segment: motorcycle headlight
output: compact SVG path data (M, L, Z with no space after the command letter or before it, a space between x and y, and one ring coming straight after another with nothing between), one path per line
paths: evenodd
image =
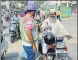
M11 29L14 29L12 26Z
M65 43L63 42L58 42L56 46L58 48L64 48L65 47Z
M10 31L11 30L13 30L14 32L15 28L16 27L11 27Z

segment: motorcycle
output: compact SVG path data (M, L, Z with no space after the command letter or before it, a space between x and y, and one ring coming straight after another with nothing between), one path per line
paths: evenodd
M47 60L67 60L67 56L66 58L67 52L67 48L65 42L63 40L65 39L63 38L67 36L62 36L64 37L56 38L55 37L54 47L55 45L54 49L50 48L48 50L47 56Z
M8 43L5 39L4 35L3 37L3 32L1 32L1 60L4 60L4 56L6 55L8 48Z
M64 41L63 41L66 36L68 39L68 35L64 35L63 37L56 37L51 31L52 28L49 26L49 29L43 32L42 37L42 41L43 39L45 43L50 46L52 43L54 46L54 48L49 48L46 55L47 55L47 60L67 60L68 59L67 56L67 47ZM40 50L39 52L41 53ZM41 44L42 44L42 43L41 42Z
M18 23L19 22L15 20L11 20L10 22L9 31L11 39L12 40L10 40L12 44L15 40L15 39L19 38L19 34L20 36L19 31L18 26L19 28Z

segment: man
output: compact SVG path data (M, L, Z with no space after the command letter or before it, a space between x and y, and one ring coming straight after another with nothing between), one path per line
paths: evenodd
M20 17L17 12L14 12L14 14L11 20L16 20L16 21L20 20Z
M34 22L35 22L34 18L36 10L37 10L37 6L36 8L37 5L33 4L29 5L27 5L26 10L27 10L27 14L25 16L23 21L22 22L21 30L22 36L23 41L22 39L22 41L23 47L25 51L27 54L27 59L25 60L35 60L35 53L37 50L37 46L36 45L38 38L38 36L37 29L38 31L37 27Z
M46 28L47 30L49 25L50 27L51 25L52 29L51 32L57 37L61 37L65 35L68 35L69 40L72 36L66 31L66 30L59 20L56 18L56 14L54 9L51 9L49 12L49 17L46 19L44 21L41 27L42 27L42 31L46 30ZM43 40L42 46L42 50L44 55L43 56L44 60L46 60L46 55L45 55L47 52L49 47L54 48L54 45L49 45L51 46L47 47L48 46ZM48 26L46 25L48 24Z
M57 12L56 10L57 19L61 21L60 18L60 10L59 8Z

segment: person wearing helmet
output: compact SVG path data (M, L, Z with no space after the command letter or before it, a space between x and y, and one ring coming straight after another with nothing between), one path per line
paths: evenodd
M20 23L22 24L20 24L21 26L20 25L21 32L22 36L21 34L22 38L22 41L23 47L26 53L27 53L27 57L26 60L35 60L35 53L37 50L37 45L36 44L38 40L38 36L37 29L38 31L36 24L34 22L36 21L34 20L36 9L37 11L37 5L35 4L30 4L26 6L26 14L24 18L23 17L23 21L22 19Z
M48 29L48 25L49 26L52 28L51 31L54 35L54 36L59 37L61 37L65 35L68 35L68 38L71 38L73 36L71 35L70 35L64 27L62 23L56 18L56 14L55 9L50 9L49 13L49 17L48 18L43 21L45 22L43 22L41 27L42 31L43 33L43 31ZM42 45L42 49L44 56L43 54L43 59L46 60L46 55L45 55L47 52L49 47L54 49L54 45L53 44L49 45L48 45L43 41ZM48 46L48 47L47 48L47 46Z
M13 17L12 16L11 20L16 20L16 21L20 20L20 17L16 11L15 10Z

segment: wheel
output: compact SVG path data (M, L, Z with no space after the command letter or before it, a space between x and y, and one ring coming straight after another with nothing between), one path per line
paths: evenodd
M19 35L18 39L21 39L21 35L19 31L18 33L18 37Z
M47 58L47 60L55 60L55 57L52 55L48 55Z
M14 43L14 38L11 37L11 38L10 42L13 43Z
M7 51L6 49L5 52L2 54L1 59L2 60L3 60L5 55Z
M34 60L43 60L43 56L41 54Z
M5 59L4 58L4 52L1 57L1 60Z
M4 58L4 56L1 56L1 60L5 59Z

